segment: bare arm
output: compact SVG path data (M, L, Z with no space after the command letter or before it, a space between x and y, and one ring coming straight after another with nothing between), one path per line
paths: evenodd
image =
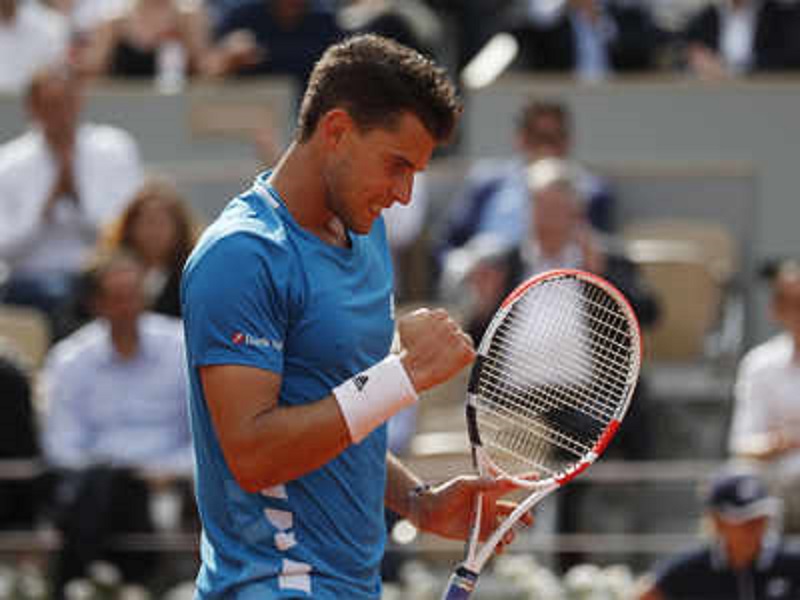
M297 478L323 465L343 451L351 442L351 434L336 398L331 393L320 400L306 405L289 407L279 405L278 401L281 384L281 375L266 370L237 365L202 366L200 376L214 427L227 463L237 481L245 490L253 492ZM405 348L401 360L416 391L423 391L452 377L471 361L474 355L471 343L443 310L420 310L402 319L399 328Z
M276 373L251 367L231 365L201 367L200 374L204 391L216 432L227 463L237 481L245 490L253 492L300 477L326 463L347 447L350 443L348 430L334 397L329 395L317 402L301 406L288 407L278 406L281 377Z

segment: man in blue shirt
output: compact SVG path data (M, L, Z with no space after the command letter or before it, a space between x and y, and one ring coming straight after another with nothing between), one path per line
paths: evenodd
M301 105L296 137L273 170L258 176L252 189L235 198L207 230L186 265L182 291L191 393L190 410L197 465L197 498L204 529L197 597L242 600L252 598L379 599L379 569L385 541L383 503L424 529L455 538L466 538L473 499L478 491L485 492L485 533L514 506L497 499L514 488L508 481L461 477L429 489L386 450L386 419L417 401L417 394L451 378L474 359L472 342L443 311L422 309L396 324L403 351L389 352L395 330L391 263L381 211L396 202L409 203L415 173L425 168L436 145L449 139L460 110L453 88L442 70L414 51L378 36L364 35L330 47L314 69Z

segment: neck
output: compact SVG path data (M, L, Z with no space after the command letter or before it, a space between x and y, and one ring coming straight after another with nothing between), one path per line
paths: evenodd
M267 181L278 193L296 222L302 227L328 243L339 245L348 239L345 228L327 206L327 194L326 183L323 175L312 176L311 173L321 173L320 161L311 145L293 142L281 158Z
M124 358L128 359L135 355L138 349L139 343L138 330L135 322L130 324L111 324L111 338L113 346L117 353Z

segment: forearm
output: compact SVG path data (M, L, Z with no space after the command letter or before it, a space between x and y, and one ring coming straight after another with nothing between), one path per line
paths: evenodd
M422 480L413 473L396 457L392 453L387 453L387 479L385 499L386 505L394 512L408 519L418 526L422 526L422 516L419 503L420 495L414 492L424 484Z

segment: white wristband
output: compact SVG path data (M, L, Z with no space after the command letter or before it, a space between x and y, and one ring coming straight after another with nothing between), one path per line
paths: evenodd
M333 393L337 400L348 427L352 441L356 443L360 442L375 428L401 410L415 403L419 397L399 357L391 353L385 359L351 378L334 388Z

